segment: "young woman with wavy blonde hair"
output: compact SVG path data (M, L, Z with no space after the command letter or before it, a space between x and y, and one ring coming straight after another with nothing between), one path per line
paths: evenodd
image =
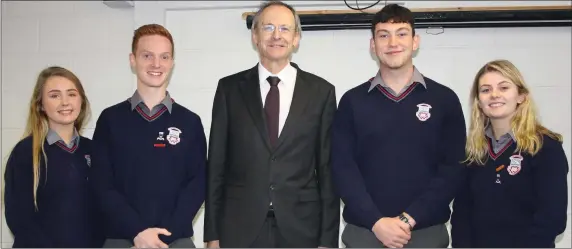
M100 247L97 236L100 232L97 226L92 193L88 186L88 177L90 162L90 140L79 134L88 120L90 111L89 102L79 79L70 71L61 67L54 66L44 69L39 75L30 101L27 125L23 138L14 147L8 159L5 174L5 206L7 224L14 236L14 247Z
M486 64L480 69L475 77L471 91L471 116L466 148L467 179L454 201L451 221L452 247L555 247L555 237L564 231L566 226L568 197L567 178L569 167L562 145L562 136L544 127L539 121L530 90L526 84L520 71L509 60L495 60Z

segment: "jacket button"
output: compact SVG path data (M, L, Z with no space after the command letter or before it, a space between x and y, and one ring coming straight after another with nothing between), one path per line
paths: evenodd
M272 157L271 159L272 161L276 161L276 157Z

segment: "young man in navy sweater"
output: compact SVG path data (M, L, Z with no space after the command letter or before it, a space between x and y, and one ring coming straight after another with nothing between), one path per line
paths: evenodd
M332 167L335 186L345 204L343 215L347 224L341 239L347 247L447 247L450 242L445 224L451 215L449 206L462 175L466 132L464 117L459 99L451 89L422 75L413 65L411 53L419 47L419 37L415 34L413 17L411 11L399 5L388 5L375 15L372 25L371 47L380 61L379 73L368 81L346 92L341 99L334 119L332 141Z
M137 89L132 97L104 110L99 117L93 137L93 179L102 209L106 216L106 225L107 239L104 247L130 247L134 246L138 248L195 247L191 239L193 235L193 220L205 197L206 140L202 124L199 116L173 101L166 90L168 77L173 67L174 49L173 40L168 30L158 24L144 25L136 30L133 39L130 61L137 75Z

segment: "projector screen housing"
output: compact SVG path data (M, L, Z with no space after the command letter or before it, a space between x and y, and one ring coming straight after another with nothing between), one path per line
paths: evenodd
M511 7L501 8L489 10L478 8L461 10L425 9L416 11L412 9L415 20L415 28L478 28L501 27L551 27L572 26L572 6L536 6L534 7ZM300 11L299 15L303 31L333 30L352 29L370 29L374 14L370 12L340 13L313 13L309 11L306 13ZM251 29L254 13L246 13L246 23L247 29Z

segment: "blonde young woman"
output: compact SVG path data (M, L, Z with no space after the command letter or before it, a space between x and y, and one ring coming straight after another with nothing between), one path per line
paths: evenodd
M475 78L471 92L472 108L470 128L466 146L468 175L464 188L455 198L451 222L452 247L555 247L555 238L564 231L566 226L568 197L567 188L567 177L569 166L562 145L562 136L541 125L537 118L530 92L517 68L508 60L497 60L488 63L481 68Z
M89 116L89 103L79 79L69 70L59 67L50 67L43 70L39 75L31 98L26 131L23 138L13 149L8 160L5 173L5 211L7 224L14 236L14 247L100 247L102 242L98 237L99 231L96 221L93 199L88 187L88 175L90 164L90 140L79 134Z

